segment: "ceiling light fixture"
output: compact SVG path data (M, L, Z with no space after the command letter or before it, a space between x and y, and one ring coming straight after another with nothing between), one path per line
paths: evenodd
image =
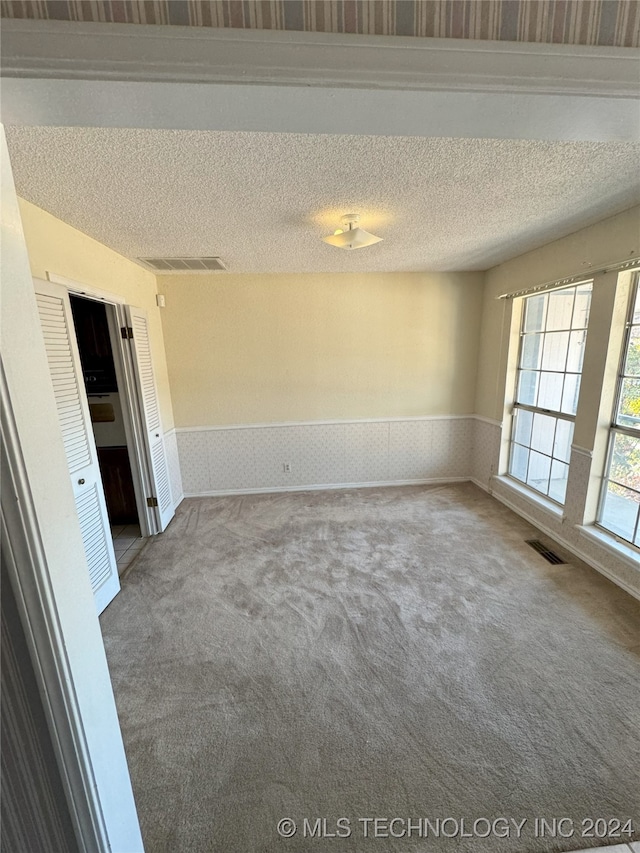
M331 235L322 238L324 242L336 247L349 250L370 246L381 241L383 238L378 237L357 226L361 216L357 214L348 214L342 217L343 228L337 230Z

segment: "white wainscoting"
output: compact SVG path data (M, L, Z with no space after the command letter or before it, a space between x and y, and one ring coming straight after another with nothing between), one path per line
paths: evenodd
M500 422L476 415L474 418L472 455L471 460L471 480L486 491L490 488L491 477L498 471L498 463L500 450L501 432L501 426Z
M185 496L195 496L360 486L442 482L470 479L475 420L472 415L398 419L274 424L228 427L183 428L175 430ZM292 467L288 474L284 469L286 462Z
M164 433L164 441L168 467L169 471L170 485L174 508L180 504L184 497L184 493L181 472L181 465L178 450L177 438L175 428Z

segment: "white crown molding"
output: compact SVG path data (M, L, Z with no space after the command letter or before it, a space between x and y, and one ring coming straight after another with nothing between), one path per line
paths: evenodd
M634 49L568 45L300 32L4 19L2 26L2 74L7 77L157 82L271 84L290 86L346 87L350 88L548 94L583 94L619 98L637 98L640 76Z

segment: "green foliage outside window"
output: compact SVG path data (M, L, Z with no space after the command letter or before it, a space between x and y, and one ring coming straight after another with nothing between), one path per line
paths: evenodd
M620 425L639 429L639 437L635 437L622 434L617 434L614 445L610 474L610 478L640 492L640 339L634 335L631 339L626 361L625 370L625 375L638 378L627 378L623 380L619 409L617 420ZM640 494L635 499L640 502ZM630 494L625 493L628 500Z
M619 416L623 420L625 416L633 418L640 418L640 338L639 340L635 335L631 338L626 360L625 371L626 377L639 377L639 378L628 378L624 381L620 403Z

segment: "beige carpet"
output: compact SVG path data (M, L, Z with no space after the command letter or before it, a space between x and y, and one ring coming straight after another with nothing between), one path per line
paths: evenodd
M525 544L534 529L470 483L452 486L395 488L185 500L167 532L153 540L136 562L101 620L147 853L264 853L268 851L520 853L577 849L640 838L640 604L592 570L580 565L551 566ZM583 819L634 820L636 833L602 840L582 837ZM535 818L573 820L573 838L536 837ZM285 817L296 821L296 835L280 838L276 824ZM514 823L486 823L502 817L522 825L519 839Z

